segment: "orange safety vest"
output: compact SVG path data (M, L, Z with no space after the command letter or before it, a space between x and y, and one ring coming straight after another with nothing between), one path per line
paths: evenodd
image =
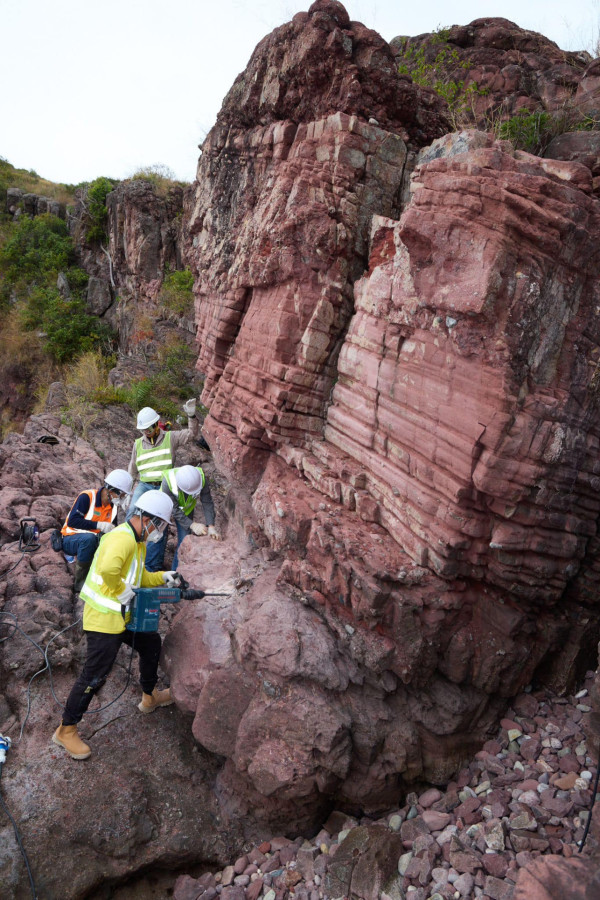
M111 504L105 506L97 505L97 495L102 492L94 490L88 490L81 492L88 496L90 500L90 505L88 510L84 517L86 520L96 522L113 522L117 514L117 507ZM76 499L67 516L61 531L62 535L66 536L79 533L99 533L98 529L91 530L74 528L68 525L68 520L80 494Z

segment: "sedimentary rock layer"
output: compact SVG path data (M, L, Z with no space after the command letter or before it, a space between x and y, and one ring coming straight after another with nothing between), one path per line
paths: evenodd
M240 508L251 504L279 576L257 586L233 613L187 620L173 634L169 658L175 695L194 715L196 739L228 758L222 776L223 793L268 813L305 810L331 795L361 806L388 802L416 777L443 782L493 723L502 705L538 675L561 691L572 682L597 628L594 588L598 580L596 533L600 502L598 410L598 246L600 211L588 166L530 156L481 132L452 135L420 151L411 182L402 167L411 138L408 125L378 113L375 125L363 105L332 112L326 79L294 119L288 101L295 76L272 97L271 53L282 35L289 41L278 62L310 47L314 28L340 28L338 4L316 3L305 17L260 45L205 144L190 214L190 258L196 274L199 367L207 376L204 400L211 405L205 429L220 466L237 482ZM195 675L183 662L195 644L206 648ZM357 48L362 36L352 24L342 29ZM309 637L321 650L314 659L307 649Z

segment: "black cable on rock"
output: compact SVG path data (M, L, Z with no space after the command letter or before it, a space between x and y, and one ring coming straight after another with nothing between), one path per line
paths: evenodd
M35 884L26 851L24 847L18 827L3 798L1 790L0 791L0 805L13 826L16 840L24 861L27 871L33 900L37 900L37 894ZM0 780L2 773L3 765L0 761Z
M600 758L597 766L597 770L593 788L591 802L583 837L580 843L578 852L581 853L587 837L590 828L593 810L594 809L600 776Z

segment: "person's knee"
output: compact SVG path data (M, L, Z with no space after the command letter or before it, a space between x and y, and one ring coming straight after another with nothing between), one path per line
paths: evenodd
M106 681L107 676L100 677L94 677L90 679L84 691L84 694L94 694L98 692L102 687Z
M98 536L90 533L90 535L83 535L78 543L77 556L79 562L83 564L91 562L98 545Z

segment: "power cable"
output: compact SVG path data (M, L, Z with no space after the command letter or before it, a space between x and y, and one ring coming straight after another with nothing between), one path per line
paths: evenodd
M21 728L20 741L23 734L23 730L30 713L30 692L31 684L37 676L48 670L49 676L51 693L57 705L65 712L65 706L55 694L51 663L48 656L48 650L52 642L65 632L81 622L79 618L75 622L58 632L49 640L45 650L22 629L13 613L0 609L0 615L10 616L15 622L4 622L0 621L0 625L6 625L13 628L13 632L5 637L0 639L0 643L13 636L15 631L19 631L42 655L45 661L45 666L34 674L30 679L27 690L28 696L28 703L26 717ZM135 632L132 641L126 684L120 692L110 701L105 705L86 711L83 715L90 715L99 713L112 705L122 696L129 686L135 647Z
M5 802L0 789L0 805L13 826L16 840L24 861L28 875L33 900L37 900L37 894L32 872L24 845L16 822L9 810ZM10 738L6 738L0 735L0 780L6 757L6 751L10 748L11 744Z
M595 803L600 777L600 759L598 762L595 780L593 786L589 812L586 823L583 836L579 845L578 853L581 853L583 848L591 825L592 815Z

